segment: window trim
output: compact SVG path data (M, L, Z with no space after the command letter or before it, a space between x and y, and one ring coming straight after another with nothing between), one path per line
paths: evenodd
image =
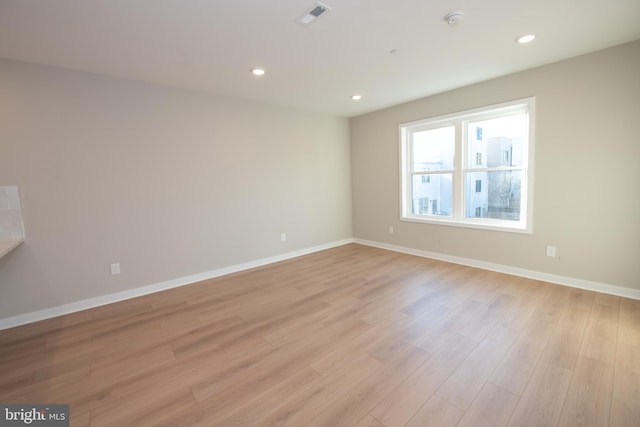
M535 149L535 96L506 102L399 124L400 165L400 220L404 221L511 232L531 234L533 230L534 157ZM525 204L525 209L521 210L520 221L499 220L486 218L466 218L464 214L464 172L473 169L467 166L467 143L465 131L465 122L497 118L510 114L526 108L529 117L528 146L524 153L522 171L525 184L521 189L521 198ZM453 172L452 191L452 217L428 216L411 213L411 192L410 185L411 166L410 145L408 141L408 135L413 132L438 128L447 126L455 126L454 171L437 171L437 173Z

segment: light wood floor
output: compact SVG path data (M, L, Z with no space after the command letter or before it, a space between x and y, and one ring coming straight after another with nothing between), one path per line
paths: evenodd
M640 426L640 302L352 244L213 280L0 332L0 403L70 403L73 426L355 426L359 427L432 426Z

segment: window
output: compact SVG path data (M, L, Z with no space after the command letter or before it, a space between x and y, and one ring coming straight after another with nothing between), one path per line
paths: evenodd
M401 206L403 220L510 231L531 232L534 98L526 99L400 125L402 186Z

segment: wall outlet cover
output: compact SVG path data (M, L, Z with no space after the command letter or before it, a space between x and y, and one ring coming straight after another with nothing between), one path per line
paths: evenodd
M111 275L116 275L120 274L121 270L120 269L120 263L112 263L114 264L110 264L110 269Z

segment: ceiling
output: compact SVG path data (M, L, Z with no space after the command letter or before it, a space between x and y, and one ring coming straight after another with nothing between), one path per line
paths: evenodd
M640 39L640 0L322 0L331 10L309 25L300 24L297 19L316 4L313 0L0 0L0 57L203 91L341 116L350 117L492 78L635 40ZM464 12L462 22L450 27L443 16L457 9ZM515 44L515 37L532 32L538 36L532 44L524 45ZM250 74L250 68L263 66L267 73L258 79ZM350 96L357 93L362 95L361 101L352 101Z

